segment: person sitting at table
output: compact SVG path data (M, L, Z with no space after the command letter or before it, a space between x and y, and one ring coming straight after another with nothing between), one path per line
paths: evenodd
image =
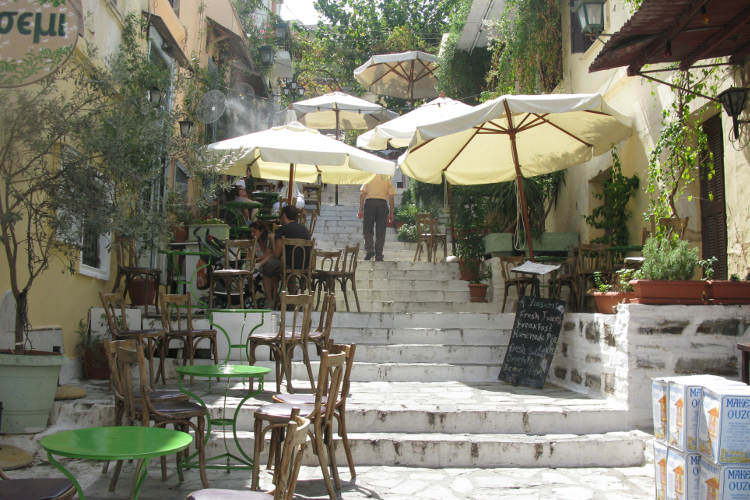
M281 238L310 239L310 235L305 227L297 222L298 212L297 208L287 205L282 208L280 219L281 225L272 237L273 239L271 244L272 252L272 256L261 266L261 273L263 277L263 284L264 290L268 292L266 297L267 305L275 304L277 299L276 292L281 274L281 261L282 247ZM288 261L285 265L290 266L294 265L291 261L292 255L288 252L287 257Z
M279 200L273 206L273 212L278 212L279 208L287 205L289 191L288 190L288 185L286 185L280 180L277 186L277 190L279 193ZM293 204L298 210L302 210L305 205L305 200L304 195L299 188L298 183L292 183L292 198Z
M267 227L263 222L255 221L250 226L250 232L252 237L256 240L255 253L255 268L253 271L253 279L257 297L257 292L262 289L265 297L265 288L261 288L262 278L261 270L263 266L268 260L272 258L272 252L271 239L269 235Z
M246 189L245 180L241 178L235 182L235 194L233 202L252 202L252 199L248 198ZM247 209L243 209L243 214L245 218L245 221L248 225L252 219L253 220L257 211L257 208L255 208L250 211Z

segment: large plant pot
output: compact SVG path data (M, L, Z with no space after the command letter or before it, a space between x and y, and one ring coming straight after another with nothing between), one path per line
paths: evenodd
M132 305L141 306L154 304L156 293L156 283L152 280L148 280L141 278L134 278L129 282L128 291Z
M46 429L57 388L57 384L60 368L64 361L63 355L57 353L28 350L26 354L12 354L7 351L0 353L0 400L3 406L3 412L0 433L35 433Z
M188 230L186 226L182 224L176 224L172 226L173 242L183 242L187 241L188 235Z
M712 304L750 304L750 281L714 280L708 280L708 296Z
M593 296L598 314L599 313L606 314L615 314L617 305L621 303L627 303L636 295L632 292L597 292L589 292L589 295Z
M707 287L707 282L702 280L634 280L629 282L633 288L635 297L630 301L634 303L645 304L704 304L706 299Z
M469 283L470 301L473 302L486 302L486 292L489 285L482 283Z

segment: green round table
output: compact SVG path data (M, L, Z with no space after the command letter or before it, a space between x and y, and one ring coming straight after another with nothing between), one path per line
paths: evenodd
M191 435L180 431L164 428L136 426L113 426L111 427L95 427L62 431L41 439L40 444L47 452L49 461L63 473L74 485L81 500L85 499L81 486L74 477L53 455L88 460L141 460L136 471L136 482L132 498L137 499L140 488L147 474L149 459L178 452L189 446L193 439Z
M243 449L237 434L237 422L240 410L246 401L263 391L264 376L269 373L271 368L251 365L219 364L217 365L191 365L179 366L175 369L179 375L179 390L191 397L208 410L207 405L198 395L183 387L183 376L203 377L210 380L214 378L258 380L257 390L253 390L251 382L250 388L235 408L232 418L227 418L225 414L220 418L211 418L209 411L207 420L208 424L205 435L206 443L210 436L212 425L227 427L231 426L234 440L237 449L242 456L238 456L230 452L226 440L226 431L223 435L225 452L217 456L205 458L205 469L223 469L228 471L233 469L252 470L253 460ZM195 460L197 452L182 461L181 468L194 468L200 466ZM226 406L229 387L227 382L224 397L224 414L226 411ZM224 459L225 463L215 463L216 461Z

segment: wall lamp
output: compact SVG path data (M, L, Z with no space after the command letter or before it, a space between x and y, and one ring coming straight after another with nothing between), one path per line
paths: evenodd
M152 87L147 90L147 99L149 103L153 105L153 107L158 108L162 103L164 96L164 92L160 89L156 87Z
M577 0L574 4L573 11L577 16L583 33L595 37L603 34L604 26L604 6L605 0Z
M271 66L274 61L274 50L272 46L268 45L265 45L258 48L262 63L267 66Z
M732 118L735 137L735 139L739 138L739 123L750 123L750 120L739 120L738 118L744 109L748 90L747 88L739 87L730 87L722 92L717 96L728 116Z
M180 136L183 138L186 138L190 136L194 123L189 120L180 120L179 123Z

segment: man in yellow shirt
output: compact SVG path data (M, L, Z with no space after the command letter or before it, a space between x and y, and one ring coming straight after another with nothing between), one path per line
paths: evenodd
M393 223L395 190L390 177L378 174L369 183L362 185L359 206L358 217L363 219L363 232L365 243L365 260L370 260L374 256L376 261L382 261L386 226ZM374 226L375 241L373 245L373 227Z

